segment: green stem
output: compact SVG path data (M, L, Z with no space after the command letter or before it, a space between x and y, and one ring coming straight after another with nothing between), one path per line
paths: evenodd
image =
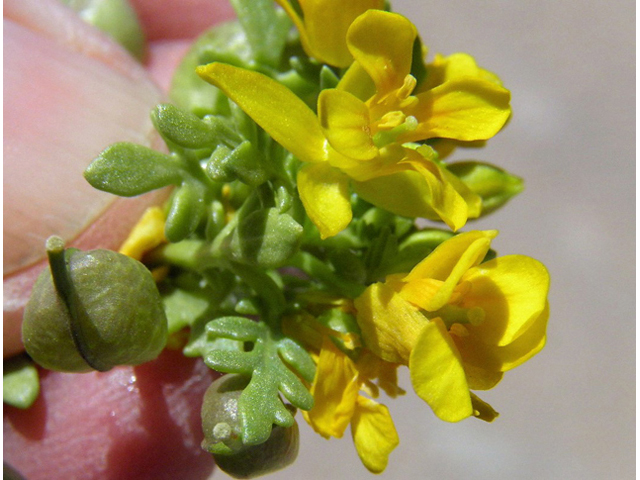
M77 291L74 286L71 278L67 261L65 257L65 247L64 242L60 237L52 236L47 239L46 246L49 262L55 288L69 311L69 330L75 345L79 353L89 366L98 371L108 371L111 367L98 359L92 352L86 341L86 337L83 330L83 322L90 321L86 312L82 306Z

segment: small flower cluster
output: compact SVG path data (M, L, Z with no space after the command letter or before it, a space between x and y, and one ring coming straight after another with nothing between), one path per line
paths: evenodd
M260 445L277 443L273 432L286 430L287 443L294 440L295 408L323 438L342 437L349 426L358 455L370 472L381 473L400 440L388 408L377 401L382 391L391 399L406 392L398 385L397 368L408 366L413 389L442 421L456 422L472 416L490 422L499 414L473 392L493 388L507 371L525 362L544 347L548 317L549 274L540 262L524 255L497 256L490 246L497 230L456 232L472 220L499 209L523 189L521 179L487 163L445 161L454 149L480 146L503 128L511 115L510 94L496 75L482 68L468 54L437 55L427 63L427 52L411 20L387 10L383 0L275 0L234 0L239 20L213 29L196 42L177 71L171 93L173 104L158 105L151 116L170 153L166 154L124 142L110 146L86 169L85 176L94 187L125 197L172 185L173 193L165 206L148 211L121 250L145 263L155 277L168 323L168 347L181 348L186 356L201 357L209 367L232 376L234 415L223 419L204 409L206 447L222 468L240 475L265 473L263 466L246 467ZM285 445L286 460L275 459L273 469L285 465L295 448ZM220 405L222 389L206 394Z

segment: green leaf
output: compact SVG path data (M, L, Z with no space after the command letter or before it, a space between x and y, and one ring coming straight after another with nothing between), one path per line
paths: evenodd
M231 249L234 256L237 260L266 268L276 268L281 266L297 252L304 229L289 214L280 214L276 207L252 212L245 217L241 219L231 241Z
M84 171L84 177L94 188L120 196L129 197L138 195L170 185L178 185L182 180L183 172L180 165L171 157L143 146L126 142L113 144L103 151Z
M222 349L213 349L205 355L205 363L211 368L226 373L238 373L251 376L251 380L239 399L239 410L242 420L243 430L242 437L244 445L256 445L268 440L273 423L284 427L292 426L294 419L280 398L280 393L295 407L308 410L313 406L313 398L296 373L309 381L313 379L315 372L315 365L307 352L293 340L274 333L266 323L252 321L242 317L223 317L207 324L207 334L210 339L224 338L238 341L249 342L250 347L241 352Z
M336 88L339 82L339 78L331 68L324 64L320 72L320 90L331 88Z
M33 404L38 396L40 388L39 381L39 376L34 363L25 355L19 355L3 361L3 402L21 409L27 409Z
M274 68L278 66L287 37L292 24L284 12L275 8L273 0L231 0L232 5L244 30L255 59L258 63L262 63Z
M269 178L269 174L266 168L266 160L262 154L256 150L253 144L248 141L244 141L232 150L223 145L218 147L211 156L206 167L206 172L209 177L215 181L226 182L230 182L237 179L250 186L259 186Z
M294 370L298 372L302 377L304 379L310 383L313 381L315 374L315 364L306 350L293 340L289 338L283 338L279 343L278 351L283 360Z
M262 304L262 315L270 321L278 322L286 307L286 302L282 288L272 277L260 269L239 263L233 262L230 265L232 271L236 275L246 284L254 290Z
M195 115L170 104L161 104L156 106L151 115L154 125L163 138L183 147L194 149L209 147L213 148L222 141L232 140L237 142L241 139L218 117L208 117L205 122Z
M206 210L204 200L205 195L195 182L188 182L177 189L171 199L171 206L168 213L165 226L165 235L168 241L173 243L181 241L194 232L200 223Z
M191 112L200 117L210 114L229 115L229 106L227 98L221 91L201 79L195 72L197 66L204 65L215 61L219 61L245 67L251 63L252 53L243 30L238 22L226 22L212 28L199 37L192 45L175 72L169 94L171 101L179 107Z
M185 290L178 288L172 288L168 293L162 292L162 302L168 322L168 333L171 334L176 332L187 326L189 326L208 312L211 307L210 301L205 291L200 291L197 292Z

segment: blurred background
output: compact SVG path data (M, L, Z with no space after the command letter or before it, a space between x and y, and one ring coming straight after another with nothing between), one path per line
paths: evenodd
M497 228L502 232L492 245L501 254L522 253L545 262L552 276L551 312L546 349L528 363L506 374L504 380L494 389L481 395L502 414L492 425L471 418L458 424L443 423L414 394L405 368L400 383L409 391L405 397L386 402L392 414L402 443L392 454L383 479L417 478L454 480L475 479L635 479L635 201L635 11L633 2L588 0L582 2L485 0L476 3L465 0L430 1L392 0L393 9L413 20L432 57L436 53L449 54L460 51L472 54L481 66L497 73L512 92L513 117L509 125L482 150L458 152L453 159L474 159L494 163L526 179L526 191L501 210L466 228ZM301 450L297 463L268 479L372 479L372 475L360 464L348 431L343 439L323 440L301 420ZM219 471L213 477L226 478Z

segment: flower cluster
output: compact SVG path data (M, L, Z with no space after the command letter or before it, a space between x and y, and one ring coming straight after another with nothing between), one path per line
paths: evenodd
M223 469L239 475L262 473L286 465L297 448L296 408L318 435L341 438L349 427L359 457L370 472L382 473L400 440L388 407L378 402L382 391L389 399L406 393L398 383L397 369L408 366L413 389L442 421L456 422L472 416L490 422L499 414L473 392L495 387L505 372L527 361L544 347L548 317L549 274L540 262L524 255L498 256L490 246L498 231L460 230L470 221L497 210L523 189L521 179L497 167L478 161L451 162L447 158L455 148L482 145L502 129L511 115L510 94L496 75L478 66L469 54L437 55L430 61L415 26L406 17L386 10L382 0L275 0L235 0L239 21L215 28L196 42L176 73L171 94L174 104L161 104L151 113L154 125L168 146L169 155L124 142L110 146L85 170L85 177L96 188L127 197L170 185L174 191L164 207L148 211L121 251L142 261L154 274L168 322L168 345L202 361L217 371L233 374L228 391L215 384L205 403L229 394L233 401L233 414L203 411L205 446ZM252 465L262 446L270 452L283 451L282 458Z
M459 53L446 57L438 55L432 63L422 67L424 53L414 25L404 16L381 10L383 1L352 1L346 9L332 1L300 2L299 12L290 1L278 1L295 23L305 52L318 62L340 69L341 75L335 86L320 90L315 110L279 81L261 73L223 63L213 63L196 69L200 76L220 89L278 142L303 163L297 174L297 189L307 214L324 240L342 232L352 222L352 194L376 206L403 217L439 220L455 231L482 214L482 198L440 160L459 143L485 141L500 131L511 115L509 91L503 87L497 76L479 67L471 56ZM320 435L340 437L350 422L354 441L363 463L373 472L382 471L399 440L387 408L360 394L361 390L376 398L378 390L371 379L385 377L386 392L393 397L398 393L394 371L400 364L409 366L414 389L440 419L456 422L472 415L491 422L498 414L469 389L486 390L498 384L504 372L521 364L543 348L548 314L549 274L540 262L518 254L485 261L495 231L469 231L445 241L408 273L396 273L368 286L352 303L352 312L357 321L361 351L336 347L337 337L325 333L315 359L318 367L311 389L316 404L304 417Z

